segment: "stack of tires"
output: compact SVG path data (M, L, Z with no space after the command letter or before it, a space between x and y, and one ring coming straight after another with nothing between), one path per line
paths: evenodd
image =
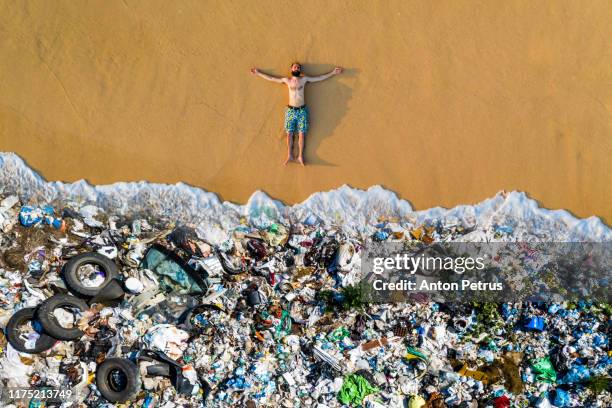
M47 299L35 308L23 308L16 312L9 320L5 329L5 336L13 348L20 352L32 354L41 353L51 348L59 341L72 341L80 339L84 334L75 323L70 327L64 327L58 320L55 313L57 309L69 309L80 314L90 309L85 299L90 299L96 297L102 289L117 278L118 274L117 267L113 261L99 253L91 252L78 255L70 259L65 265L63 271L63 278L67 287L75 296L68 294L57 294ZM123 402L134 397L140 389L140 378L137 366L129 360L120 358L108 358L98 366L96 373L96 384L103 397L112 402ZM94 285L84 283L79 274L80 268L88 264L96 266L103 275L102 279ZM21 332L21 327L29 322L38 336L34 339L30 336L25 339Z
M58 321L54 313L57 308L68 308L82 312L86 311L89 308L85 301L70 295L55 295L45 301L36 308L24 308L16 312L10 319L5 329L5 333L8 341L17 351L33 354L44 352L49 349L59 340L67 340L65 341L78 340L84 333L75 325L70 328L63 327ZM20 332L20 327L30 321L32 326L39 336L33 343L27 339L24 339Z
M76 326L68 328L62 326L58 321L54 312L60 308L70 309L82 313L90 308L83 298L90 298L96 296L104 286L117 277L118 273L117 267L113 261L103 255L93 252L76 255L68 261L64 267L63 277L68 289L78 297L67 294L58 294L47 299L36 308L25 308L18 311L11 317L5 329L5 333L8 341L17 351L29 353L40 353L49 349L59 340L70 341L79 339L84 333ZM88 264L98 267L104 276L97 286L86 285L79 276L80 268ZM32 326L39 336L34 342L22 337L19 328L30 321Z

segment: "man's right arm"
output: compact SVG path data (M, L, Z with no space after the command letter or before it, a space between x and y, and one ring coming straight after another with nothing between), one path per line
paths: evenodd
M286 79L284 78L280 78L269 75L259 71L259 70L255 68L251 68L251 74L259 76L269 81L275 82L278 83L285 83Z

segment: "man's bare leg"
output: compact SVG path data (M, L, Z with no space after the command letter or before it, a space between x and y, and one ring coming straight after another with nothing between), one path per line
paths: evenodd
M298 160L301 165L304 166L303 152L304 148L304 134L303 132L299 132L299 153Z
M287 158L284 163L285 166L289 161L293 160L292 152L293 148L293 133L287 132L287 145L288 151Z

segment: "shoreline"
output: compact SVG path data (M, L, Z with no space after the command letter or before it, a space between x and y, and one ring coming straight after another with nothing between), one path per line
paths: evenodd
M100 186L92 185L82 180L75 183L49 182L31 168L18 156L12 153L0 153L0 182L5 188L5 193L12 193L36 203L73 201L92 204L125 215L149 214L153 212L172 220L210 227L215 235L221 226L239 223L241 218L257 224L293 219L302 222L333 224L341 224L356 232L374 231L376 225L382 222L405 222L417 224L436 222L478 224L490 230L497 224L503 233L517 229L526 234L535 236L539 233L548 240L612 240L612 230L601 218L594 216L581 219L564 210L551 210L540 207L539 202L520 192L500 193L479 203L463 205L450 208L434 207L423 210L414 210L410 203L395 193L380 186L373 186L366 190L355 189L345 185L333 190L314 193L307 200L291 205L287 205L262 191L255 191L248 200L241 204L221 200L217 194L182 183L172 185L143 182L123 182Z

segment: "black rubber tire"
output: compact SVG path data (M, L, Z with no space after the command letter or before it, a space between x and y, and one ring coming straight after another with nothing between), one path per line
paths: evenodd
M150 376L160 376L169 377L170 375L170 366L167 364L163 363L159 363L157 364L151 365L147 367L147 375Z
M98 390L105 399L111 402L124 402L136 397L141 388L141 381L138 366L130 360L122 358L108 358L98 366L95 377ZM110 375L116 370L121 372L127 377L127 382L124 388L120 390L115 390L111 382Z
M188 331L195 329L195 328L191 320L194 314L200 313L201 311L208 310L218 311L219 312L224 313L224 310L220 307L216 305L212 304L201 304L186 311L181 317L184 327Z
M88 252L73 257L65 264L63 274L64 280L69 290L78 295L86 297L93 297L107 284L113 279L118 276L118 270L116 264L110 259L105 256L95 252ZM78 269L85 264L93 264L99 266L105 273L105 278L101 285L94 287L87 287L83 285L78 276Z
M47 350L53 347L57 340L46 333L40 333L40 337L36 342L34 348L30 349L26 348L25 341L20 338L18 331L19 327L26 322L29 321L35 320L36 308L23 308L12 315L7 324L4 331L8 342L18 351L31 354L36 354Z
M236 267L228 255L218 250L217 254L223 270L226 274L231 275L238 275L246 272L246 269L241 266Z
M68 329L61 326L55 317L54 312L57 308L66 307L77 309L82 312L88 310L89 308L85 301L70 295L63 294L59 295L55 295L43 302L38 308L36 316L44 331L56 339L65 340L76 340L81 338L85 334L77 327Z

